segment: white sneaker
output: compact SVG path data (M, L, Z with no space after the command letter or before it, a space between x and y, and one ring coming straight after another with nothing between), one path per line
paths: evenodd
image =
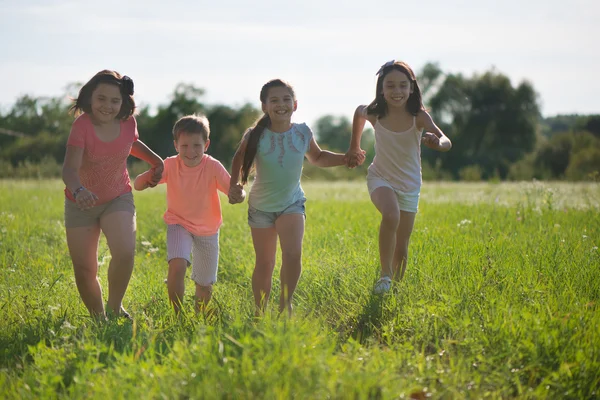
M373 293L377 295L386 293L390 290L392 282L391 278L389 276L385 276L381 278L380 278L373 288Z

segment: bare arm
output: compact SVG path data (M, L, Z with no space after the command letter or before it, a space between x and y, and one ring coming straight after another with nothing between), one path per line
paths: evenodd
M363 131L367 120L374 124L374 123L367 115L366 111L367 105L359 105L355 111L352 126L352 134L349 149L346 154L349 167L354 167L363 163L365 158L365 152L362 150L360 145Z
M336 153L321 149L313 137L309 145L309 149L306 156L310 163L320 167L328 167L344 165L346 164L346 154Z
M79 176L79 170L81 166L83 157L84 149L76 146L68 145L67 146L65 157L62 170L62 179L66 186L67 190L74 194L75 200L79 208L83 210L93 207L98 197L82 185Z
M138 140L133 143L131 151L131 155L148 163L154 168L163 167L163 161L160 156L159 156L140 140Z
M228 196L230 204L242 203L245 198L246 194L243 189L243 185L240 184L241 170L243 165L243 161L246 149L248 136L246 132L233 158L232 162L230 182Z
M153 174L152 168L139 175L135 178L134 183L134 189L140 191L147 189L147 188L155 186L150 184Z
M139 159L145 161L153 167L149 170L152 172L151 179L148 180L149 186L153 187L157 185L161 178L164 167L164 163L160 156L155 153L146 145L142 141L138 140L133 143L132 148L130 154Z
M234 155L232 162L231 172L230 187L238 184L240 180L241 176L241 170L243 165L243 161L246 149L248 136L247 131Z
M434 122L430 115L424 109L417 115L417 126L422 127L425 131L422 140L423 144L431 149L443 152L449 151L453 145L449 139Z

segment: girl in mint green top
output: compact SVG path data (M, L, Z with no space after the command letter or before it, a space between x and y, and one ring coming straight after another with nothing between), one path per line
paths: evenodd
M305 124L298 124L292 123L290 129L282 133L273 132L268 129L264 130L259 141L257 152L255 159L256 176L252 186L248 201L250 206L260 211L273 212L278 212L304 198L304 193L301 187L300 182L304 157L309 148L313 135L309 127Z
M260 98L264 115L245 133L233 159L230 190L230 199L238 199L254 164L256 168L256 176L249 195L248 219L251 230L256 259L252 280L253 291L256 308L256 315L261 315L264 311L270 295L273 271L275 266L277 241L279 237L282 255L281 278L280 312L286 309L290 315L292 311L292 300L302 269L301 260L305 218L304 193L300 185L300 180L304 156L313 164L322 167L338 166L346 164L345 155L321 150L310 130L305 124L296 124L291 122L292 113L297 110L297 101L293 89L290 84L279 79L274 79L266 83L261 89Z

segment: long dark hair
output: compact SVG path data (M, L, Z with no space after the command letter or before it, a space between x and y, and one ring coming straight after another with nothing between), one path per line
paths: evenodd
M269 115L265 113L261 116L249 130L246 135L248 136L242 166L241 183L246 184L256 155L260 138L265 129L269 127L271 121ZM295 95L293 87L287 82L280 79L273 79L264 84L260 93L260 100L262 104L266 104L269 89L276 87L284 87L288 89L293 99L295 100Z
M134 85L132 80L128 76L119 74L118 72L110 70L102 70L92 77L80 90L78 95L70 109L76 116L83 112L88 113L92 113L91 104L92 93L100 83L112 84L119 87L122 98L122 104L116 119L126 120L133 114L136 107L133 97L134 91Z
M393 70L397 70L403 73L409 78L412 90L413 90L408 99L406 105L406 107L409 113L415 116L424 108L422 101L422 95L415 74L408 64L402 61L393 61L385 64L380 68L376 85L376 98L367 106L367 114L375 115L379 118L384 117L388 111L387 103L384 98L383 91L383 82L386 75Z

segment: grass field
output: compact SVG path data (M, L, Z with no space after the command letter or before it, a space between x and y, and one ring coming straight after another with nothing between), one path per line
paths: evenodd
M407 398L598 398L600 394L600 184L547 183L499 184L449 184L425 183L410 249L410 258L405 280L384 297L370 294L379 269L377 244L378 214L368 198L364 183L304 183L308 201L302 275L295 299L295 318L277 318L276 295L269 307L271 312L262 320L254 321L250 278L254 260L245 206L224 204L219 276L210 315L194 315L192 305L193 283L187 282L185 314L175 319L166 294L165 229L162 218L165 206L164 187L135 194L138 217L138 240L135 271L124 302L135 321L114 320L99 325L91 322L76 290L64 233L61 182L0 181L0 398L170 398ZM101 281L105 289L109 254L102 240L99 255Z

